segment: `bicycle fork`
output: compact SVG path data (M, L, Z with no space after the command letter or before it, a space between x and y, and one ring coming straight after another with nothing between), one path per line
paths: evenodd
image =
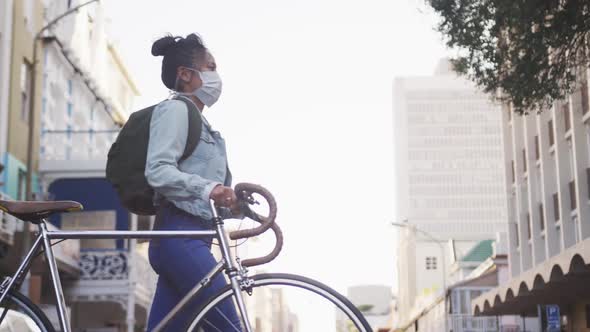
M230 250L228 238L224 228L223 227L223 220L218 215L215 206L211 203L218 236L219 236L219 243L222 255L227 265L228 276L230 280L233 291L243 322L246 332L253 332L248 315L244 299L242 295L242 289L240 283L241 276L239 267L233 259Z

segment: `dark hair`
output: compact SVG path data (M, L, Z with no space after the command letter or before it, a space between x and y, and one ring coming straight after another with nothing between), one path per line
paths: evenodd
M177 71L178 67L182 66L192 68L195 62L204 60L207 50L201 38L193 33L184 38L179 36L168 35L157 40L153 43L151 51L153 56L163 56L161 78L165 86L172 90L176 89Z

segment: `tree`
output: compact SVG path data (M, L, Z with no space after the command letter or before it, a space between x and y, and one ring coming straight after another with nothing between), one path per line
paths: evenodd
M428 4L442 17L437 28L445 37L447 46L458 51L458 56L451 60L456 71L469 77L484 91L505 102L511 103L515 111L523 113L548 107L556 100L562 99L575 89L576 80L590 64L588 48L590 40L590 0L427 0Z

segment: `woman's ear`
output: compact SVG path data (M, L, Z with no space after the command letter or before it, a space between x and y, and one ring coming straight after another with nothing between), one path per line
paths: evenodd
M179 67L177 71L178 79L180 85L178 86L181 87L189 83L190 83L192 76L192 71L187 69L183 67Z

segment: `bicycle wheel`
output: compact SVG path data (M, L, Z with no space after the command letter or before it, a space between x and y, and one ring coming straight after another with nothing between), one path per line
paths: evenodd
M253 331L260 332L270 331L293 332L324 331L361 332L371 332L371 328L359 310L346 298L324 284L302 276L287 274L261 274L252 277L253 283L249 292L241 291L245 300L250 323ZM227 327L221 328L214 322L219 321L219 311L216 307L231 300L236 308L232 288L228 286L206 301L190 322L186 330L191 332L210 331L246 331L243 327L235 324L228 329L226 322L222 322ZM217 319L212 319L213 315L217 315Z
M55 332L54 328L49 320L39 307L34 304L26 297L17 291L10 291L0 305L0 332Z

